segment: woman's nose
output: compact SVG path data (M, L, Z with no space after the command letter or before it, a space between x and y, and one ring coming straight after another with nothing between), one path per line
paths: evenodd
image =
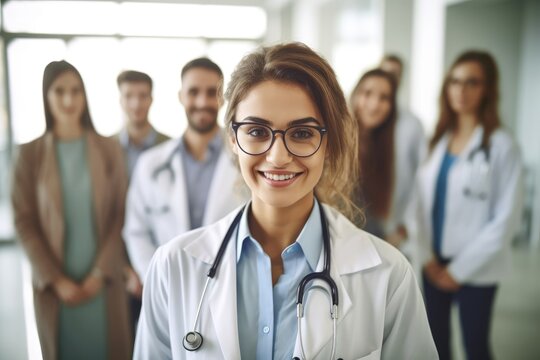
M292 160L292 156L285 146L284 138L282 134L276 134L275 140L271 147L268 151L266 157L268 161L278 167L281 167L287 164Z

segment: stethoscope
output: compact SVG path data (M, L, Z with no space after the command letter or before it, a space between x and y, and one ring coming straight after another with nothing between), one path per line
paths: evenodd
M178 152L182 144L181 140L177 145L176 145L167 158L165 162L164 162L156 168L154 170L152 173L152 178L155 182L162 171L168 171L170 174L171 178L171 182L174 183L175 181L175 174L172 165L173 159L174 157Z
M482 144L472 151L470 153L467 158L467 177L465 180L465 186L463 190L465 196L469 198L476 198L480 200L486 200L488 196L487 187L487 182L489 178L490 168L490 151L489 144ZM480 163L474 161L478 154L483 154L483 159Z
M301 321L304 316L304 297L307 291L316 289L325 291L331 298L331 306L330 313L333 323L333 333L331 359L335 357L335 351L338 311L338 290L336 284L330 275L331 256L330 239L326 216L322 205L319 205L320 216L322 227L324 255L324 269L320 272L314 272L307 275L300 281L297 290L297 321L299 340L302 358L306 359L302 339L302 332ZM210 279L213 279L220 264L227 246L233 234L239 223L245 208L245 205L237 214L229 228L222 242L212 265L207 274L207 279L199 302L193 327L193 330L188 332L183 339L183 347L188 351L196 351L203 345L203 337L200 332L196 331L198 321L202 305ZM306 291L307 285L315 280L321 280L327 284L329 291L323 286L317 285L312 287ZM292 360L300 360L297 356Z

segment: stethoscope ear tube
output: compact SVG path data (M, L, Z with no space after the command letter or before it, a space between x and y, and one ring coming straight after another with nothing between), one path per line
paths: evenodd
M329 287L332 301L332 306L338 306L339 302L339 298L338 293L337 286L327 271L311 273L305 276L301 281L298 287L297 292L297 305L302 305L306 286L307 286L309 282L316 280L321 280L327 283Z

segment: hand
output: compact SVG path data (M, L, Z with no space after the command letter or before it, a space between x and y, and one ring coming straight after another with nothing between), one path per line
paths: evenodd
M437 281L436 286L440 289L444 291L451 292L455 292L459 290L460 286L460 285L452 276L448 271L446 268L439 274Z
M128 266L124 269L124 273L126 280L126 288L127 292L133 296L138 299L142 299L142 288L143 290L142 284L138 276L132 267Z
M403 242L407 239L408 235L407 230L404 225L399 225L395 230L394 232L385 237L385 240L392 245L397 248L399 248Z
M437 286L439 275L444 271L444 267L434 258L424 265L424 272L429 282L434 285Z
M70 279L64 276L62 276L53 283L53 288L56 294L61 301L66 304L70 306L75 306L81 303L86 300L86 296L84 292L81 287Z
M101 275L96 275L96 274L92 272L86 277L81 286L84 293L85 293L86 299L90 299L94 297L100 292L103 287L103 279Z

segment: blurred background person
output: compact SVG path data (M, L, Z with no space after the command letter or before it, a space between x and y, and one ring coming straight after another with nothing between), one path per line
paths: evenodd
M393 76L381 70L376 69L367 72L360 78L351 95L350 106L359 131L359 152L358 161L360 165L359 183L356 193L356 202L365 212L365 230L381 238L386 236L385 225L390 217L394 187L396 181L395 168L394 138L396 117L396 83Z
M84 85L78 70L66 61L48 63L43 74L43 97L47 130L43 136L21 147L19 157L16 162L12 196L16 229L33 269L33 283L36 320L44 359L127 359L131 356L129 323L126 294L124 289L121 233L126 185L121 149L115 141L101 136L95 132L90 115Z
M239 175L230 155L225 149L222 131L217 122L218 112L223 103L223 73L217 64L207 58L197 58L187 63L183 68L181 74L182 85L179 94L179 100L184 107L188 121L188 126L181 139L173 139L145 152L140 158L135 168L128 192L127 201L126 221L123 232L124 238L132 264L143 282L145 274L154 253L158 246L187 231L216 221L243 202L245 198L236 193L235 189Z
M125 159L129 177L131 177L134 167L141 153L153 146L169 140L169 137L156 131L150 123L148 115L153 101L152 93L153 85L153 81L149 75L138 71L128 70L120 73L117 78L117 83L120 94L120 103L125 120L125 125L117 136L124 151ZM133 335L135 335L135 331L141 307L142 287L142 283L137 274L129 264L125 269L126 279L126 287L130 297L131 318L133 327Z
M133 171L136 161L142 152L153 146L169 140L169 137L156 131L150 123L148 115L153 101L152 92L153 86L153 82L150 76L143 72L128 70L120 73L117 78L117 83L120 94L120 103L125 119L125 125L118 135L119 140L124 150L130 177Z
M450 312L452 303L458 303L464 347L468 359L492 359L489 338L493 306L498 285L506 271L510 254L511 239L515 235L521 214L523 181L521 156L518 147L509 133L501 127L498 111L498 71L494 60L490 54L480 51L466 51L454 61L445 77L440 96L440 112L435 132L430 142L429 158L419 171L416 188L415 220L411 228L416 232L410 239L418 239L418 260L421 267L428 315L432 331L441 359L450 359Z
M397 115L395 77L380 69L375 69L364 74L358 82L352 93L350 102L353 115L357 122L360 136L359 144L360 150L358 159L361 165L359 184L356 195L357 204L365 210L365 230L388 241L410 256L410 246L402 247L402 241L407 236L404 224L405 211L414 185L414 178L419 162L419 149L424 142L423 133L412 131L413 127L408 126L408 119L398 120Z
M397 169L399 181L395 181L395 196L393 196L392 209L393 215L387 225L387 239L395 245L404 245L403 250L409 253L408 244L402 244L407 235L402 225L406 210L412 191L417 170L424 159L427 151L427 143L425 133L419 118L414 114L405 106L396 100L397 105L396 116L396 121L395 154L399 157L399 161L395 162L395 166ZM402 81L404 69L404 64L402 58L395 54L387 54L382 58L379 67L383 70L394 76L396 83L396 90L398 93Z

